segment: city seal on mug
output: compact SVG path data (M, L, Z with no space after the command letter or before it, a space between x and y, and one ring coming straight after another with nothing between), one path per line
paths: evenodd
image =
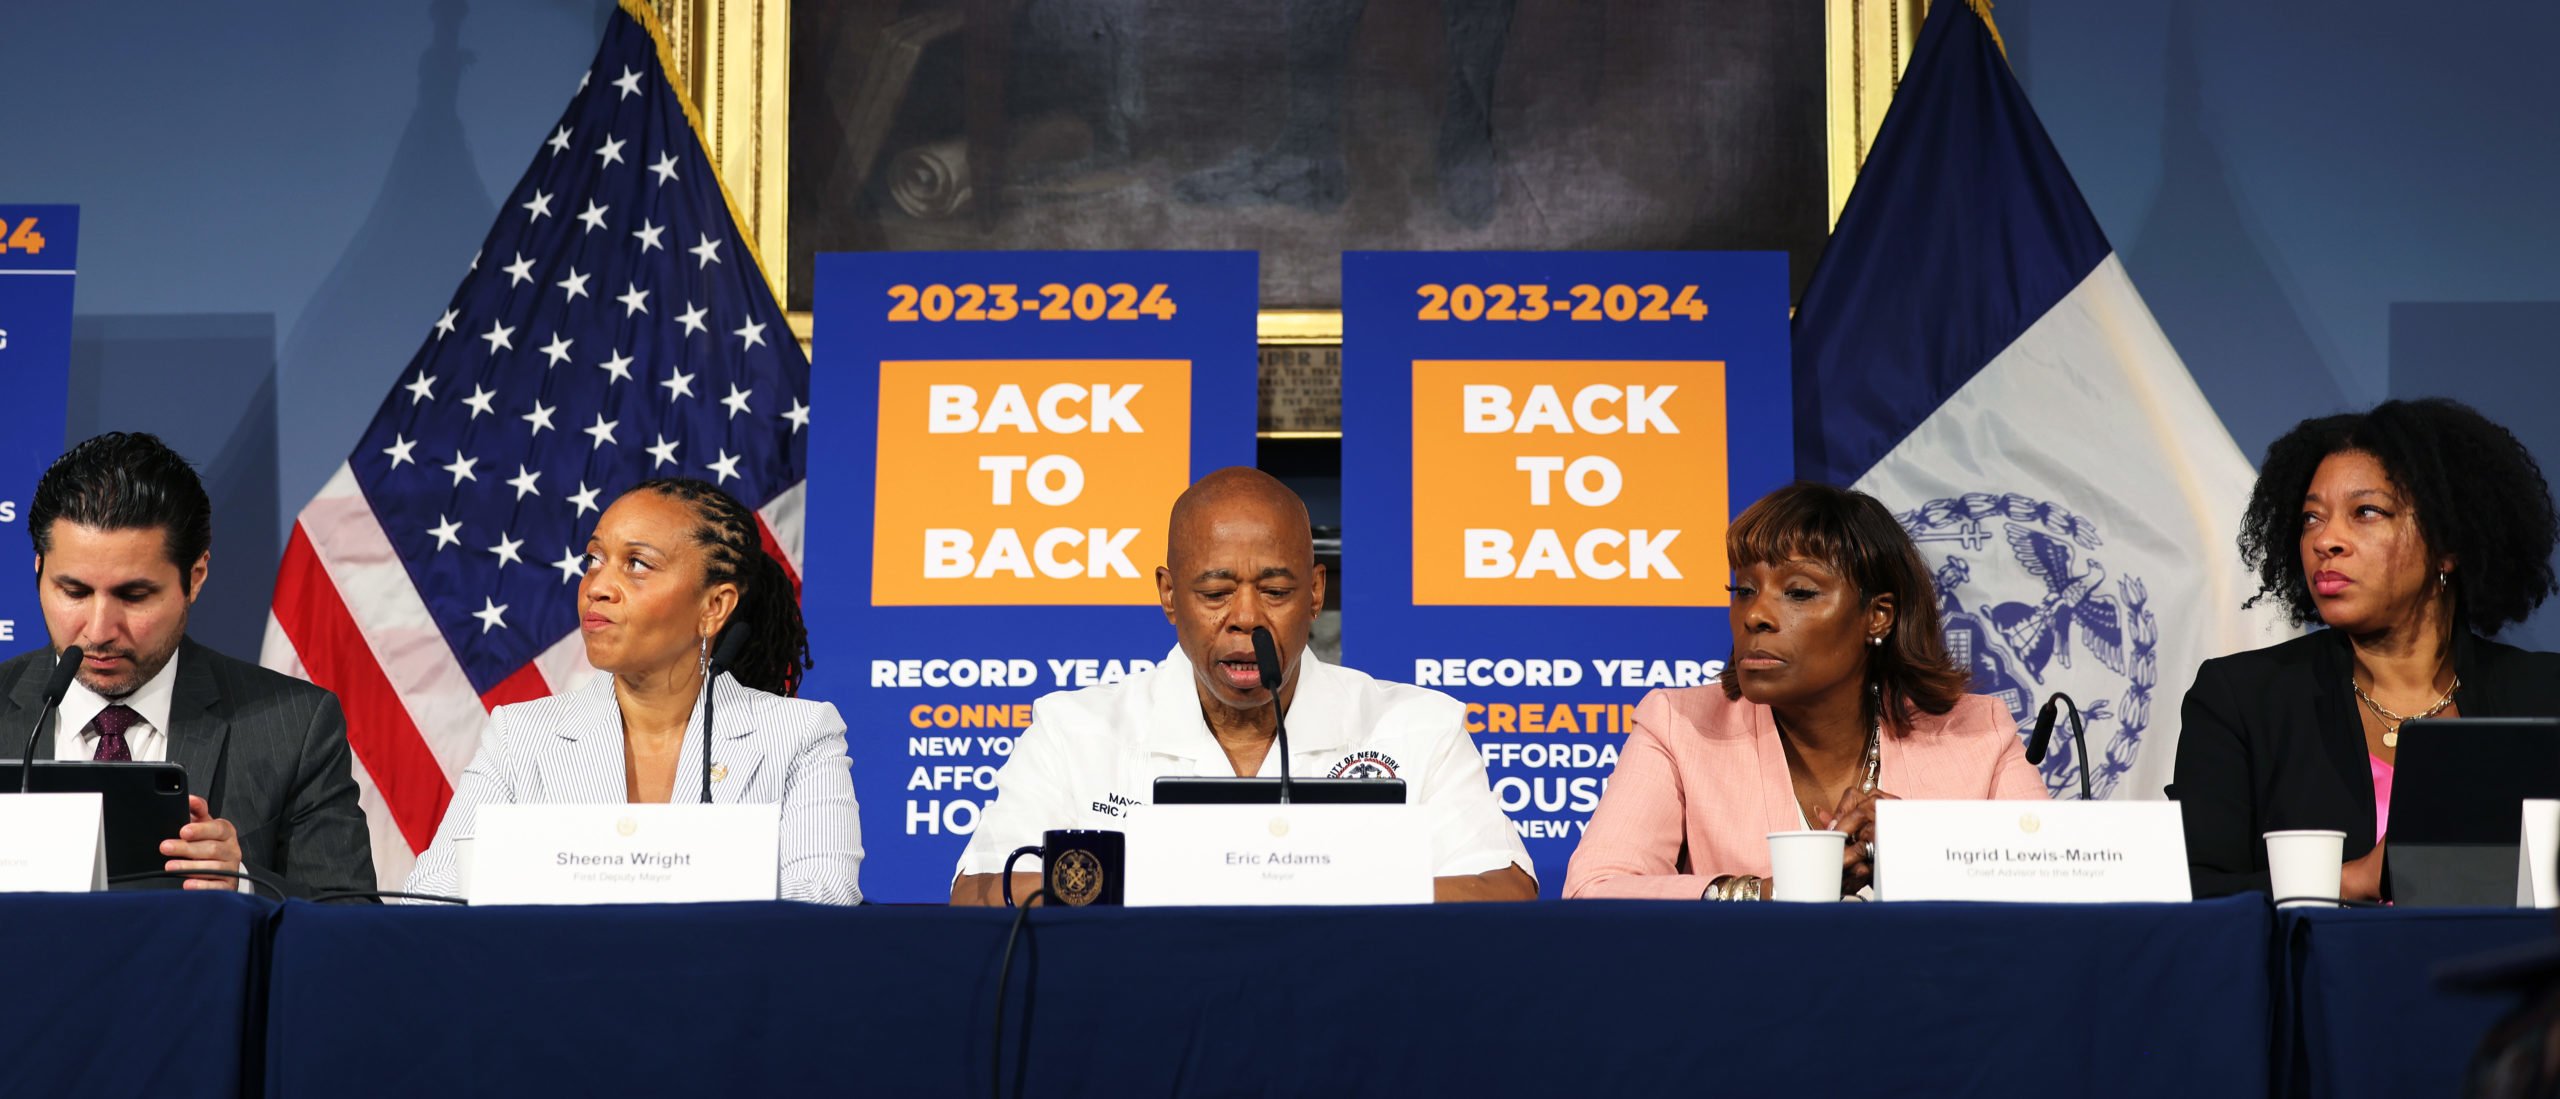
M1107 882L1107 869L1091 850L1071 849L1058 854L1050 871L1053 894L1059 903L1070 906L1088 906L1102 896Z

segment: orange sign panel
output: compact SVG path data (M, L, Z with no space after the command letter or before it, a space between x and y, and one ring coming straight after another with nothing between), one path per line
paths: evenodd
M1178 360L973 360L969 361L891 361L881 363L872 583L873 605L1151 605L1158 602L1152 570L1162 559L1168 510L1189 482L1191 363Z
M1413 602L1425 605L1726 606L1728 574L1723 542L1729 514L1723 362L1416 361L1413 372Z

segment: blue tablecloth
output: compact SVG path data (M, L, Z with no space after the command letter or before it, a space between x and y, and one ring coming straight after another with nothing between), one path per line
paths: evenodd
M2285 1043L2278 1053L2279 1095L2336 1097L2401 1097L2455 1094L2470 1056L2493 1021L2516 1005L2514 996L2465 994L2439 989L2432 978L2442 964L2549 938L2555 933L2552 912L2508 909L2399 909L2365 910L2290 909L2280 917L2285 943Z
M1005 1073L1021 1095L1869 1093L2266 1095L2268 1088L2272 914L2259 900L2166 906L1774 905L1558 902L1437 908L1037 911L1029 922L1010 988ZM841 910L782 904L590 909L490 908L471 910L332 908L293 903L280 917L273 949L266 1084L270 1095L513 1093L773 1093L851 1088L879 1095L987 1095L997 971L1010 913L925 908Z
M11 959L0 1001L0 1094L59 1096L233 1096L256 1093L259 1069L246 1055L254 1047L251 1023L263 1010L254 998L263 984L265 925L276 906L234 894L157 892L88 894L21 894L0 898L0 928Z

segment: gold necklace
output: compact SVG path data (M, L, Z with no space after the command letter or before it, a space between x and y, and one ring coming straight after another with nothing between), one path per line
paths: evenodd
M2382 741L2384 748L2397 750L2400 727L2410 720L2431 718L2450 706L2461 684L2457 674L2448 690L2432 706L2420 713L2405 716L2391 711L2374 700L2351 675L2351 687L2364 706L2371 710L2384 727Z
M1872 725L1860 768L1859 790L1863 793L1874 793L1880 784L1880 748L1881 724L1880 719ZM1799 797L1799 812L1808 823L1812 818Z

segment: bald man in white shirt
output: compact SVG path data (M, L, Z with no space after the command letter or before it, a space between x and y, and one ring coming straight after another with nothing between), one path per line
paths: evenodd
M1049 828L1117 828L1131 806L1146 803L1158 776L1276 776L1275 743L1279 710L1288 712L1295 775L1403 778L1431 836L1435 900L1534 900L1537 890L1525 849L1490 791L1481 757L1465 730L1463 705L1438 691L1387 682L1318 660L1305 648L1309 629L1323 602L1325 571L1316 563L1305 504L1279 481L1255 469L1231 468L1212 473L1184 493L1171 512L1166 564L1156 570L1161 603L1178 645L1161 666L1115 684L1052 694L1034 703L1033 719L997 777L995 794L961 859L951 891L954 905L1003 904L1002 862L1015 847L1038 844ZM1270 628L1281 653L1293 655L1276 693L1263 687L1250 642L1255 626ZM1012 893L1025 898L1039 888L1038 873L1016 872Z

